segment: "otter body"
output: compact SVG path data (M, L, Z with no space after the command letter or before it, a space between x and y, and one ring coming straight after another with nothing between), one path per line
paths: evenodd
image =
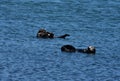
M49 32L48 32L44 29L40 29L37 34L37 38L55 38L55 37L53 33ZM57 38L64 38L71 35L68 34L66 34L56 37Z
M61 51L64 52L78 52L90 54L95 54L96 52L96 51L95 47L91 46L86 47L88 48L82 49L77 49L71 45L64 45L61 47Z
M65 45L61 47L61 51L66 52L75 52L76 50L76 48L71 45Z

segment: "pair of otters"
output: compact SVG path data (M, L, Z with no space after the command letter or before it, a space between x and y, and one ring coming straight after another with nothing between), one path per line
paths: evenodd
M78 49L71 45L64 45L61 47L61 51L64 52L78 52L90 54L95 54L96 52L96 50L94 46L88 46L87 48L83 49ZM53 33L49 32L44 29L40 29L37 34L37 38L52 38L50 39L55 38L61 38L65 39L67 36L71 36L69 34L65 34L57 37L55 37Z

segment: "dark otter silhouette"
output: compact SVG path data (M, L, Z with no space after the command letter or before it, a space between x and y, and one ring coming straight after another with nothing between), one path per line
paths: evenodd
M59 38L64 38L71 35L69 35L69 34L65 34L58 37Z
M96 51L95 47L91 46L89 46L85 49L77 49L71 45L64 45L61 47L61 51L66 52L78 52L91 54L95 54L96 52Z
M40 29L37 34L37 37L40 38L55 38L55 37L53 33L49 32L48 32L44 29ZM57 37L56 38L64 38L65 40L65 37L70 36L69 34L65 34Z
M75 52L76 50L76 48L71 45L65 45L61 47L61 51L68 52Z

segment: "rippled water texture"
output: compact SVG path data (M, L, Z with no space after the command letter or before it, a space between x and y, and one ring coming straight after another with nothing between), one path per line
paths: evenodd
M120 81L120 36L120 1L118 0L0 0L0 81ZM80 53L64 53L60 51L61 46L66 44L70 44L78 48L85 48L90 45L95 46L97 51L95 55L91 55ZM41 27L53 33L57 36L65 34L66 33L71 35L65 39L61 39L57 38L53 39L37 39L36 34Z

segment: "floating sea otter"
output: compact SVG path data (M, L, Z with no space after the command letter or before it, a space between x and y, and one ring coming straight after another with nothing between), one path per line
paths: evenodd
M37 34L37 37L40 38L55 38L54 35L53 33L49 32L48 32L44 29L40 29ZM57 38L64 38L71 35L68 34L66 34L56 37Z
M71 45L64 45L61 47L61 51L66 52L78 52L91 54L95 54L96 52L96 51L95 47L91 46L87 46L89 47L85 49L77 49Z

